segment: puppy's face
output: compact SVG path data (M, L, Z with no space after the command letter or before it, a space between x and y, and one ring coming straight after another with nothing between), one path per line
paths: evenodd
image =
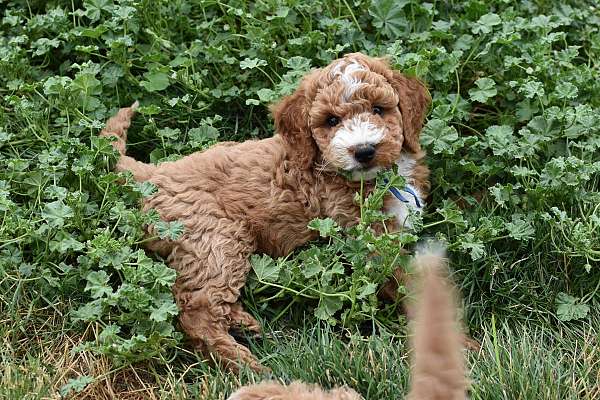
M372 179L378 171L392 166L403 150L414 153L420 153L419 136L422 123L430 98L424 86L417 79L404 77L400 72L392 70L384 59L373 58L355 52L335 61L324 69L315 70L304 78L297 91L273 107L274 118L278 133L285 139L292 154L301 168L314 168L331 171L344 172L353 180Z
M339 170L349 173L351 180L372 179L380 169L389 168L400 156L404 139L402 125L402 116L398 106L399 102L398 94L384 76L376 72L366 60L357 57L338 60L322 71L320 79L327 83L318 92L310 107L309 115L312 134L321 154L321 168L328 170Z

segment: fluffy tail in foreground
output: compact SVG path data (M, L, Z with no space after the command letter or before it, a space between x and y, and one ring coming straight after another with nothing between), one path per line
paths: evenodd
M131 157L125 155L126 153L127 131L130 126L136 110L140 104L136 101L130 107L122 108L112 117L108 120L104 129L100 132L99 136L110 137L114 137L117 139L112 142L113 147L119 152L121 156L118 161L115 168L118 172L127 171L131 171L136 181L145 181L149 179L155 169L154 165L144 163L137 161Z
M462 338L457 321L456 312L457 308L455 295L447 277L446 263L443 247L426 249L416 256L413 262L414 269L420 276L420 287L417 293L417 302L412 341L413 353L411 387L407 400L464 400L466 396L466 384Z
M433 245L418 252L413 262L413 267L420 278L416 304L412 343L413 351L411 388L407 400L464 400L466 396L466 379L462 351L463 347L462 338L456 317L456 300L451 286L446 276L446 263L443 247ZM287 386L274 382L264 382L259 384L244 387L232 394L229 400L356 400L361 399L359 394L348 388L340 388L325 392L316 387L297 382Z

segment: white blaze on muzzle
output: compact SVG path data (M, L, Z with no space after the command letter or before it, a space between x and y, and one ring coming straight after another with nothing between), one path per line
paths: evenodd
M343 126L337 131L330 144L332 155L339 167L349 171L361 167L361 165L354 157L354 149L362 145L370 145L375 146L380 143L384 136L384 131L380 128L368 121L364 120L357 116L343 123Z

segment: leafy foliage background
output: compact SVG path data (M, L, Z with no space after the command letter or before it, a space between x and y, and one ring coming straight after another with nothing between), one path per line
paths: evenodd
M108 142L95 137L106 119L119 108L139 99L143 106L131 130L129 152L139 159L156 162L197 151L218 141L271 136L273 129L266 105L293 91L299 78L311 68L323 66L347 51L389 56L394 66L427 82L434 100L422 137L432 171L433 191L417 235L438 237L449 242L453 267L464 295L467 322L474 331L493 313L507 318L550 322L586 319L598 299L600 247L600 95L600 14L594 2L498 1L427 2L382 0L368 1L188 1L133 0L39 1L2 1L0 57L0 313L7 313L20 338L48 323L46 315L57 312L68 321L68 330L90 336L86 346L109 356L117 363L167 357L181 338L173 323L177 311L169 290L175 275L163 262L142 251L142 225L157 221L156 215L138 212L139 200L154 189L110 172L115 156ZM341 305L318 303L341 288L332 279L311 299L293 292L290 283L312 278L301 268L309 258L319 261L317 277L341 271L336 257L352 258L347 244L374 246L365 229L344 233L322 220L314 228L325 230L329 238L285 260L256 259L255 266L277 266L277 278L253 281L246 296L247 305L267 317L296 316L303 318L317 307L323 319L339 323ZM383 278L363 269L342 291L354 295L344 309L360 304L352 324L378 313L378 324L393 330L398 328L398 317L382 311L371 288ZM404 236L376 246L390 253L418 238ZM160 234L176 236L181 227L163 223ZM353 264L372 266L365 257ZM32 307L43 311L34 315L26 314ZM336 238L349 241L337 248ZM281 300L295 305L286 310Z

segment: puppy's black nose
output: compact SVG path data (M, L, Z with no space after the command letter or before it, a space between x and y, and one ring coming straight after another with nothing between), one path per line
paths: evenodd
M361 163L367 163L371 161L375 156L376 151L374 146L370 144L362 145L356 147L354 151L354 156L357 161Z

